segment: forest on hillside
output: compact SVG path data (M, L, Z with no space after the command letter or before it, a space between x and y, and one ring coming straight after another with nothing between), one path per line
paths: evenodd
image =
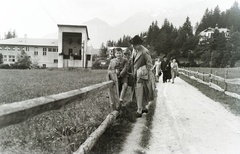
M183 25L177 28L166 18L161 26L160 26L156 20L152 22L149 27L146 31L139 34L144 40L144 45L148 48L153 59L160 56L161 57L165 55L169 58L174 57L180 60L180 65L185 66L189 66L196 67L194 66L213 67L234 67L237 61L240 60L240 10L239 5L236 1L229 10L228 8L226 11L221 11L217 5L213 10L206 9L206 10L201 19L193 28L189 17L187 17ZM117 41L111 40L107 41L105 46L103 43L100 52L100 57L106 57L106 51L107 47L115 46L116 47L130 47L129 40L132 38L129 36L124 36ZM217 25L220 28L226 28L230 30L230 34L229 37L225 37L225 35L216 30L211 38L204 40L206 41L199 44L200 32L210 27L214 29ZM181 59L185 59L185 61L181 63ZM200 63L196 63L196 61L200 61Z

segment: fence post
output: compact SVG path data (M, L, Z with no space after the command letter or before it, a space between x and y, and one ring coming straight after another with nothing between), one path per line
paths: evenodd
M215 71L215 75L217 76L217 71ZM216 80L216 84L218 85L218 80Z
M225 85L224 87L224 91L227 91L227 84L226 80L228 77L228 70L225 70L225 77L224 81Z
M211 86L212 78L212 69L210 69L209 80L209 86Z
M204 81L204 73L203 71L203 76L202 80Z
M110 87L108 91L110 104L112 109L113 110L111 111L116 110L119 108L119 94L118 81L116 73L110 72L108 74L108 80L112 80L114 82L112 87L111 88Z

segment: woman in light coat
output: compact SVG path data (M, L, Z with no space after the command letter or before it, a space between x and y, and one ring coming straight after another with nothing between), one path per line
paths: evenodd
M178 63L177 63L175 58L173 58L171 64L171 73L172 79L172 83L174 83L174 79L175 79L178 73Z

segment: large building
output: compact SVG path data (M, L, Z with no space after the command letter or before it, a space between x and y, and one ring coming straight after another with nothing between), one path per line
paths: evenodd
M86 26L72 25L58 25L58 39L39 39L27 38L25 35L25 38L15 38L3 40L0 40L0 52L3 56L3 60L4 64L14 64L17 60L17 56L19 56L23 50L30 56L32 62L42 67L56 67L60 68L65 67L92 67L92 57L91 48L86 45L89 39L87 27Z
M200 42L201 42L208 39L212 37L215 31L218 30L220 34L221 33L225 33L224 34L227 39L229 36L230 30L226 28L218 28L218 26L217 24L215 28L212 28L210 27L206 29L199 33L200 38L199 41Z

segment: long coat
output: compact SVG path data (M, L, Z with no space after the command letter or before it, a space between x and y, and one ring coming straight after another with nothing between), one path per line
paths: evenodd
M144 105L148 105L146 103L153 100L154 98L155 80L154 75L151 70L152 66L152 60L148 50L147 50L144 46L142 51L134 52L133 53L132 58L133 62L132 66L132 70L134 77L135 84L142 83L143 85L143 96L142 100L143 100L142 104ZM144 71L143 67L147 69L147 75L144 73L140 73L143 69ZM135 88L135 93L138 94L138 90L139 91L142 89ZM139 97L141 96L136 96ZM144 72L146 72L145 70ZM137 74L141 74L139 75ZM141 75L142 74L142 77Z

